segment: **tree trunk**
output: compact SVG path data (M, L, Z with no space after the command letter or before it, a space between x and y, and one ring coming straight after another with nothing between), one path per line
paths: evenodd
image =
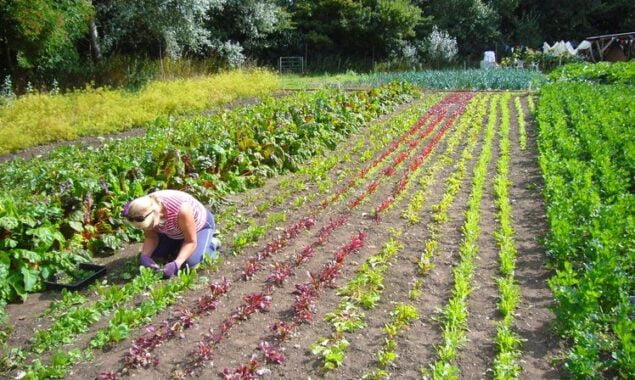
M101 58L101 52L98 41L98 36L96 24L94 18L90 20L89 30L90 36L90 41L92 57L95 62L99 61Z
M9 46L9 42L8 39L5 39L5 48L7 61L7 65L9 70L9 72L13 72L13 62L11 54L11 50Z

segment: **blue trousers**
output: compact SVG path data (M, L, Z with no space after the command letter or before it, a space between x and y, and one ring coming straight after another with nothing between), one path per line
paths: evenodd
M214 244L212 238L216 230L214 218L211 212L208 210L206 223L202 229L197 232L197 245L193 253L185 264L189 267L194 267L203 260L205 254L215 258L218 254L217 248ZM167 261L173 261L177 256L185 239L173 239L164 234L159 234L159 242L157 247L152 254L152 258L161 258Z

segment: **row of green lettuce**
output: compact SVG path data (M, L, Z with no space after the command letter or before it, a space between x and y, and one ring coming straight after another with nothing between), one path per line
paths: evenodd
M635 308L632 301L635 291L635 104L635 87L616 84L608 85L581 83L556 82L545 85L541 90L538 111L540 164L545 181L545 193L550 233L547 240L548 253L557 273L548 281L556 300L555 311L558 331L567 343L563 366L573 378L597 379L602 378L631 378L635 372Z
M370 90L351 93L328 90L276 99L270 98L255 106L240 108L212 116L178 121L161 119L148 126L146 136L121 140L106 141L98 147L71 146L58 148L48 156L28 161L16 160L0 166L0 300L11 301L42 289L43 281L61 270L70 271L77 262L89 260L93 253L111 253L127 242L136 241L141 237L139 232L126 225L120 216L121 207L126 201L158 189L180 189L188 192L207 204L216 205L224 194L260 185L266 178L279 173L296 170L301 162L328 149L334 149L337 144L366 123L392 110L398 105L419 96L419 91L406 83L393 83Z
M601 84L622 84L635 85L635 61L627 61L625 62L614 62L616 63L603 62L595 64L589 63L582 63L565 65L551 72L548 76L549 81L570 82L589 82Z

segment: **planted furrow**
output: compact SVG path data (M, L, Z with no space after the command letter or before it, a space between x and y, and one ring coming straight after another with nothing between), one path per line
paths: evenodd
M392 162L388 164L381 172L383 177L380 174L380 179L384 177L391 177L395 172L395 168L399 167L420 144L434 131L445 116L445 112L441 111L435 118L428 127L417 136L412 142L408 143L406 151L401 153L394 158ZM362 204L369 195L375 192L379 185L379 180L372 180L370 183L362 193L355 196L348 204L349 208L354 208Z
M419 274L423 276L432 268L432 260L438 251L439 241L441 228L449 219L448 213L463 185L463 181L468 169L468 163L472 160L482 127L482 119L486 111L485 104L486 99L484 97L483 100L477 107L473 127L453 173L449 176L445 182L445 188L441 200L433 206L432 222L427 225L428 236L423 246L424 248L419 258L418 262Z
M58 315L50 326L35 331L29 345L21 350L18 356L14 351L14 356L11 360L13 366L20 366L24 364L28 354L40 356L62 345L74 342L79 335L89 330L91 326L99 322L103 317L108 315L134 299L143 292L149 290L159 282L160 276L148 269L142 269L139 274L133 281L122 286L105 287L99 286L93 288L102 297L92 305L87 306L82 303L78 304ZM70 295L71 291L65 294Z
M519 138L519 145L522 151L527 148L527 139L526 124L524 112L521 102L521 97L515 97L514 100L515 109L517 114L517 118Z
M391 194L374 209L374 218L379 219L381 214L390 208L399 200L401 195L408 187L411 181L417 177L421 173L420 169L424 161L444 136L448 129L452 127L459 114L464 111L468 101L473 97L473 93L463 94L463 98L460 100L459 105L443 126L430 142L424 148L409 164L406 171L391 192Z
M497 331L496 338L497 352L493 365L493 378L498 379L517 379L520 375L521 337L514 331L514 313L520 301L520 288L514 278L516 263L515 233L512 227L511 206L509 195L510 181L508 177L510 162L510 120L507 97L501 97L501 103L502 113L499 134L499 149L500 153L497 168L497 175L494 182L494 186L500 226L495 235L499 246L500 275L496 280L498 286L500 299L498 305L502 318L497 324ZM519 129L519 134L521 149L524 149L522 144L523 130ZM519 98L515 97L515 102L518 110Z
M417 133L418 130L423 127L428 120L435 114L443 112L455 100L458 95L453 94L446 97L430 109L405 133L398 139L393 141L388 148L368 165L362 169L356 174L354 179L350 180L347 184L336 191L329 199L324 201L321 206L322 208L335 203L340 199L358 183L368 176L375 168L389 156L395 152L401 145Z
M348 255L357 251L363 247L365 235L360 232L351 238L349 243L336 250L332 259L322 266L318 273L310 274L310 282L298 284L294 287L301 293L295 298L293 320L278 325L275 329L287 331L281 334L289 333L302 323L311 319L310 311L324 287L331 286L338 275ZM214 347L224 340L228 338L230 332L235 325L241 321L245 320L256 311L266 311L269 307L253 307L250 303L246 303L234 311L231 316L223 321L213 333L204 336L197 346L206 346L206 350L213 351ZM192 353L186 357L191 358L183 369L177 369L172 373L191 375L195 369L200 367L210 360L210 355L205 356ZM241 372L251 368L255 373L259 366L257 361L235 370ZM266 304L270 305L271 297L260 292L261 297L269 297Z
M458 350L465 341L465 333L467 329L468 307L467 302L472 286L471 282L474 268L474 260L479 250L478 241L480 233L480 207L487 175L487 170L492 154L492 147L497 119L497 107L491 107L485 138L485 142L474 173L465 222L463 226L463 238L459 250L460 263L453 270L454 285L451 297L442 312L441 323L441 328L443 332L443 343L437 347L438 360L430 366L430 375L435 379L458 379L460 371L456 364Z
M269 364L281 364L285 358L279 350L280 345L296 330L303 324L311 322L313 318L313 311L319 298L325 289L335 287L335 280L339 277L347 256L360 250L364 245L365 234L359 231L350 242L335 252L332 259L323 266L317 274L310 273L308 282L295 284L295 298L293 309L289 311L292 316L290 321L278 321L271 326L272 331L276 332L276 337L274 342L261 341L257 349L262 352L262 362ZM250 378L260 377L263 373L259 371L261 365L255 353L247 364L234 368L227 368L223 370L226 379L244 378L246 374Z
M234 238L232 243L233 251L240 252L244 246L250 243L256 242L260 237L264 236L269 229L273 226L273 223L267 223L263 226L253 225L240 233ZM404 134L397 140L392 143L390 148L380 155L380 157L374 160L371 166L375 167L390 156L394 149L399 148L401 143L406 141L406 137L411 136L419 130L426 123L421 123L421 118L409 131ZM350 181L342 189L346 190L341 193L340 196L355 187L363 183L362 179L370 174L373 170L363 170L364 176L354 181ZM435 113L439 112L443 112L443 107L447 107L446 103L441 104L439 103L426 113L426 120ZM378 183L375 181L374 189L371 182L370 188L360 196L360 201L370 192L374 191ZM323 209L323 207L317 207L312 209L311 216L315 218ZM430 132L418 136L423 139ZM398 120L398 122L408 122L407 118L403 120ZM322 204L329 201L326 198ZM428 128L428 131L432 129Z
M430 184L434 182L437 174L440 171L452 162L451 157L457 145L462 142L460 138L454 136L448 140L448 147L441 157L439 157L423 178L419 181L420 189L416 192L411 201L402 211L401 216L412 224L416 224L420 222L419 214L424 205L426 192ZM460 130L462 125L469 125L472 131L470 136L477 135L480 130L481 122L484 115L484 105L486 101L485 96L478 96L477 104L469 105L464 116L460 121ZM473 141L476 137L468 137L468 141Z
M399 343L398 338L412 323L420 318L417 308L411 304L405 303L398 303L390 312L391 320L384 325L385 340L375 355L377 365L377 369L367 372L362 377L363 380L369 379L376 380L386 379L390 378L390 374L389 370L399 356L396 351Z
M342 339L330 339L326 338L322 343L325 344L318 344L317 348L325 357L327 356L330 358L325 360L325 363L332 363L326 365L331 365L333 362L333 356L329 354L333 351L337 352L342 355L347 345L346 341ZM467 123L461 123L461 127L457 129L454 133L453 137L455 137L456 141L460 141L460 138L466 129L469 124ZM284 324L285 328L294 327L294 321L288 322L283 321L279 323ZM236 371L240 370L244 371L250 367L250 363L248 363L236 369ZM267 346L278 350L275 344L270 342L266 342ZM312 319L311 315L306 313L306 309L305 308L304 318L308 319ZM257 363L257 361L254 361L252 356L251 364ZM458 112L462 111L464 108L457 108ZM367 303L371 301L366 300ZM260 352L263 350L259 348ZM453 147L449 148L453 150ZM278 342L278 346L279 344L282 342ZM261 339L265 339L264 337ZM438 138L437 141L438 144Z
M31 364L25 368L25 377L34 379L54 377L63 377L81 358L88 359L93 358L93 351L127 338L130 334L131 330L148 321L157 314L176 302L180 294L194 286L196 278L196 272L210 267L215 270L217 263L207 261L191 271L181 271L178 276L150 290L150 297L131 309L118 308L114 313L107 327L98 330L89 343L88 347L79 355L79 349L68 351L56 351L49 360L50 364L42 364L41 360L37 359Z
M465 129L469 128L469 132L465 146L456 165L455 171L447 178L444 194L440 202L433 207L432 221L428 225L428 239L424 245L426 248L431 247L430 242L437 239L440 226L448 218L439 216L446 214L448 209L459 189L466 171L466 165L472 158L472 153L476 146L481 129L487 98L480 95L468 108L460 122L461 128ZM375 367L364 372L363 379L386 379L391 377L391 370L399 356L397 352L400 333L410 326L413 319L406 318L407 314L414 317L421 314L414 303L402 303L393 309L390 314L393 318L390 322L384 325L382 329L384 336L383 342L375 353ZM412 302L417 301L421 296L422 280L417 279L411 283L407 295L408 299ZM459 140L452 136L444 153L436 162L434 166L442 166L445 161L450 159L455 147ZM417 263L417 268L415 272L424 273L421 259ZM425 271L431 269L431 262L426 260ZM425 194L426 188L431 182L427 180L421 192ZM416 201L417 193L411 200ZM430 171L439 170L431 167Z
M339 164L347 164L345 170L350 170L353 162L350 154L341 155L340 151L348 151L346 146L326 158L316 158L301 167L298 175L286 178L279 182L276 188L271 190L278 194L269 201L254 205L260 216L273 206L281 206L294 194L305 189L312 184L319 188L319 193L326 193L333 184L327 176ZM376 124L372 124L369 128L371 137L358 140L362 143L372 143L372 148L368 148L357 160L356 164L362 164L384 148L394 133L400 132L405 124L409 125L415 122L420 110L429 108L438 101L438 96L428 96L422 101L416 103L401 113L394 115L387 120ZM250 228L258 233L252 234L247 230L237 233L232 240L243 242L241 246L258 241L270 228L270 223L266 223L264 228L252 222ZM223 210L218 219L223 221L223 233L230 233L238 224L245 223L239 216L232 215L239 209L235 206L231 206ZM313 198L317 193L313 193L308 196L301 195L294 199L289 206L296 208ZM357 144L351 150L353 154L364 146ZM261 195L266 192L260 190L257 194ZM279 213L286 215L286 211L283 210ZM252 203L253 199L249 199L247 203ZM232 245L234 251L238 251L234 245Z
M323 370L331 370L341 366L346 356L346 350L349 345L348 341L345 337L345 333L351 333L364 328L366 316L363 310L373 310L381 298L384 287L384 275L392 260L403 248L403 244L398 240L400 233L396 231L391 239L386 242L378 254L369 257L366 261L356 272L355 276L343 287L336 293L342 298L336 309L326 314L324 318L329 324L332 329L331 335L327 337L319 337L311 347L312 354L319 356Z
M440 108L434 112L440 113L431 125L419 134L417 139L415 140L416 144L409 144L407 151L395 159L388 167L394 168L399 166L405 159L411 151L421 144L430 133L435 130L438 124L442 119L446 112ZM362 194L355 197L355 199L348 204L349 208L340 218L344 217L344 215L348 215L355 208L359 206L366 197L374 192L379 187L379 181L383 178L390 177L390 175L384 173L384 176L374 180L367 186ZM255 263L271 256L269 255L263 256L260 252L255 257L246 263L246 269L247 277L250 277L263 267ZM323 209L319 208L310 215L315 216ZM445 128L447 129L454 120L453 118ZM417 129L410 128L416 132L416 131L422 127L417 125ZM458 112L463 109L458 109L453 112L453 115ZM435 146L440 138L437 134ZM382 153L383 159L385 159L390 155L383 155ZM406 139L400 139L401 143ZM375 161L378 163L382 161ZM348 183L353 186L351 182ZM345 222L341 222L340 225L344 223Z

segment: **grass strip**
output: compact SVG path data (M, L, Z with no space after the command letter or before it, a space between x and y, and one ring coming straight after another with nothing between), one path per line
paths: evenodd
M161 116L176 115L203 111L217 105L225 104L238 98L260 96L270 93L279 87L278 79L270 72L263 70L242 71L237 70L201 78L153 82L137 93L121 90L111 90L103 88L82 90L60 95L36 93L20 97L7 106L0 107L0 155L49 142L75 139L82 136L107 134L141 126Z

